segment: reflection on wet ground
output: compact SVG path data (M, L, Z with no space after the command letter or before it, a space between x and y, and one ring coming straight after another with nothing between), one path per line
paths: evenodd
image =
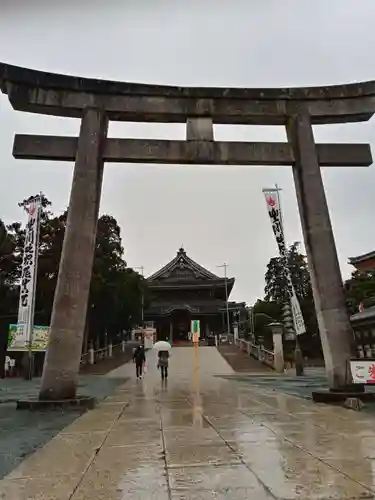
M134 381L133 365L125 365L113 373L113 377L133 375L133 381L120 387L94 410L82 416L17 468L0 483L0 498L22 499L86 500L90 499L105 500L142 499L158 500L255 499L340 499L373 498L375 490L373 467L375 458L375 420L369 416L336 407L322 406L254 384L249 380L243 383L223 379L214 375L228 375L232 371L214 347L203 347L196 353L193 348L174 348L172 352L170 376L167 386L162 384L157 371L154 352L148 356L148 371L142 381Z
M53 413L40 411L31 413L27 412L21 412L16 409L16 400L37 397L41 379L35 379L31 381L20 379L7 378L0 380L0 480L8 474L29 455L49 441L65 427L78 418L82 412L77 409L73 412L69 411L54 411ZM116 387L124 384L125 379L108 378L92 375L79 377L79 394L89 394L101 400L113 393Z

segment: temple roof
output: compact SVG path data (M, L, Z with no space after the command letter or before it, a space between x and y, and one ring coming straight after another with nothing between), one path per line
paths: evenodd
M197 284L212 284L225 285L225 278L218 276L201 266L187 255L183 247L178 250L176 257L158 271L147 278L148 285L179 284L190 284L194 282ZM228 278L227 281L229 290L231 289L234 283L234 278Z
M358 322L373 319L375 316L375 306L371 306L360 312L358 312L351 316L350 319L353 322Z
M371 252L357 256L349 258L349 264L355 265L361 263L375 258L375 251L371 251Z

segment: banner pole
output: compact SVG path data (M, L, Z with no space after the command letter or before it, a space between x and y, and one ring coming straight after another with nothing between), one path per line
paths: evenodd
M17 324L15 339L15 346L19 346L24 352L23 360L24 378L31 381L33 374L33 355L32 351L34 320L38 254L39 248L39 230L40 222L42 193L37 196L31 198L27 208L28 218L25 234L25 239L22 263L22 269L20 283L20 291L19 306Z
M29 348L29 367L30 373L29 377L30 381L33 377L34 367L34 359L32 351L33 336L34 330L36 297L37 279L38 270L39 248L40 231L41 215L42 193L40 192L36 200L37 205L36 208L36 227L35 250L34 279L33 283L32 298L32 303L30 317L30 325Z
M279 188L277 184L275 184L276 194L277 197L280 214L281 229L283 241L285 246L286 246L285 234L284 229L284 225L283 214L281 206L281 201L280 194L281 188Z
M295 340L294 355L296 375L299 376L304 374L303 358L298 339L298 333L300 329L296 315L295 306L297 306L301 314L299 302L293 285L291 272L289 268L289 264L287 260L287 250L285 237L284 224L281 204L280 193L281 190L276 183L274 189L263 189L263 194L275 192L275 193L279 215L279 230L283 248L283 252L282 253L279 244L279 252L284 264L286 276L291 285L291 289L288 293L288 300L291 308L295 334ZM275 227L273 226L276 237Z

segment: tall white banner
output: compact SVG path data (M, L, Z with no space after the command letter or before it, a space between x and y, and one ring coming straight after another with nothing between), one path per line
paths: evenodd
M281 260L284 266L288 292L293 318L294 328L297 335L304 334L306 330L304 321L300 306L292 281L290 270L288 266L287 251L285 243L284 231L283 227L280 202L277 189L263 189L266 201L269 216L270 216L272 227L279 250Z
M20 295L17 325L17 329L12 348L24 348L31 344L34 318L36 283L39 242L39 232L41 205L41 198L38 197L31 202L27 208L28 216L28 220L26 228L24 250L20 286Z

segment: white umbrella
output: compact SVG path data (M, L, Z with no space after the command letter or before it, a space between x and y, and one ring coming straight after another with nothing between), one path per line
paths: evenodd
M166 351L171 349L171 345L167 342L165 341L159 341L154 344L153 348L159 351Z

